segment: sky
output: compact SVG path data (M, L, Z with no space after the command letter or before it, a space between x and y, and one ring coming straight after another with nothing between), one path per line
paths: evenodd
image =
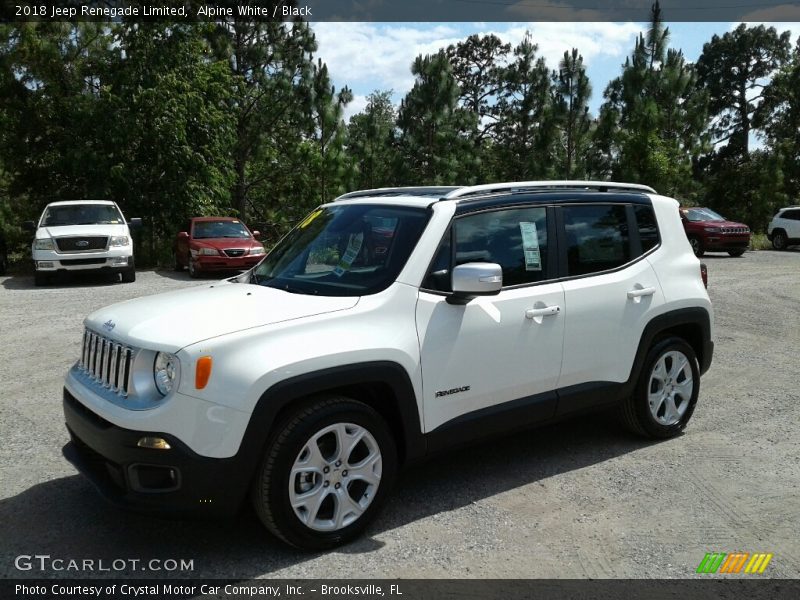
M339 89L346 85L353 91L354 99L345 109L345 120L365 108L367 95L376 90L394 90L393 99L397 105L415 82L409 68L417 55L433 53L470 35L493 33L505 42L517 45L528 29L551 70L557 68L564 51L576 47L583 56L593 91L589 106L592 113L596 115L603 101L602 94L608 82L620 74L622 65L632 50L636 36L647 29L647 23L566 22L496 23L365 23L320 22L311 24L318 42L317 56L327 63L335 86ZM703 45L715 34L721 35L736 27L738 23L702 22L668 23L671 47L681 48L689 61L695 61L701 53ZM777 31L792 30L794 44L800 31L800 23L776 23Z

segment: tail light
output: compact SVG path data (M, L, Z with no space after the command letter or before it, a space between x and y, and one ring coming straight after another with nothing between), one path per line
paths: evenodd
M706 289L707 289L708 285L708 274L707 267L705 263L701 263L700 266L700 270L701 278L703 282Z

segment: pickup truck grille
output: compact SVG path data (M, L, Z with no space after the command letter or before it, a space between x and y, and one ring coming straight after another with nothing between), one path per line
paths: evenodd
M81 358L78 365L84 372L101 385L122 396L128 396L134 352L133 349L105 338L88 329L84 332Z
M55 242L59 251L64 252L75 252L88 251L105 250L108 243L108 236L76 236L74 237L67 237L55 238Z

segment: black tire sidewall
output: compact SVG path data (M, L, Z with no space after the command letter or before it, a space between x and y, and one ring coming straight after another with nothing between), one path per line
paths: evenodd
M635 389L635 410L639 423L648 435L655 438L669 438L680 434L685 428L691 418L697 402L700 386L700 376L698 363L695 352L689 344L677 337L670 337L657 342L649 351L642 371ZM668 426L658 423L651 413L648 400L650 379L651 372L658 359L665 353L674 350L682 352L689 360L694 384L692 394L687 409L678 422Z
M320 550L335 547L357 537L367 526L380 509L390 493L397 473L396 446L387 426L381 417L367 405L345 398L337 398L335 403L324 407L296 424L288 435L281 439L279 427L276 438L269 444L266 456L274 455L275 459L269 479L271 483L265 494L261 495L262 501L269 502L275 525L284 539L296 547L311 550ZM382 470L381 481L375 498L358 520L347 527L334 532L321 532L310 529L299 520L290 504L288 488L290 471L301 449L316 432L335 423L352 423L366 428L378 443L382 458ZM267 461L264 461L255 485L260 485L264 478Z
M705 251L703 245L702 240L695 236L689 237L690 244L692 247L693 252L696 257L700 257L703 256ZM696 243L697 247L695 250L695 244Z
M782 232L777 232L773 235L773 239L772 243L774 249L779 250L785 250L787 246L787 238L786 234Z

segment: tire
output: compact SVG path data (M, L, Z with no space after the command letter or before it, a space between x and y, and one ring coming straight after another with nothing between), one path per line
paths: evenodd
M5 275L7 271L8 262L7 261L7 257L4 255L0 255L0 275Z
M784 231L777 231L773 233L772 241L772 245L774 249L779 251L784 250L788 247L788 237Z
M131 283L135 282L136 278L135 263L133 262L133 258L131 258L131 263L128 269L124 270L121 274L123 283Z
M729 256L734 257L740 257L745 253L745 249L738 249L734 250L729 250L728 252Z
M200 274L196 267L195 261L190 257L188 263L188 268L189 274L191 278L195 279L199 278Z
M621 420L628 429L639 435L654 439L664 439L673 437L681 433L692 416L697 401L700 384L700 377L698 363L694 350L681 338L672 336L656 342L647 354L640 376L632 395L624 400L620 408Z
M702 242L699 238L693 236L688 239L690 243L694 254L698 258L703 256L705 252Z
M174 271L178 272L182 272L184 268L184 267L180 262L176 251L174 254L173 252L173 267Z
M252 502L260 519L271 533L288 544L304 550L324 550L346 543L360 535L377 513L390 492L397 470L396 446L388 427L380 415L367 405L345 397L337 396L312 399L300 405L279 424L267 445L263 460L257 471L252 489ZM338 449L347 446L338 440L362 435L346 456ZM308 471L302 472L303 465L308 465ZM307 497L306 502L301 503L304 493ZM351 460L361 466L353 467Z
M41 272L35 272L34 276L34 280L35 286L39 287L44 286L49 284L51 280L50 274Z

